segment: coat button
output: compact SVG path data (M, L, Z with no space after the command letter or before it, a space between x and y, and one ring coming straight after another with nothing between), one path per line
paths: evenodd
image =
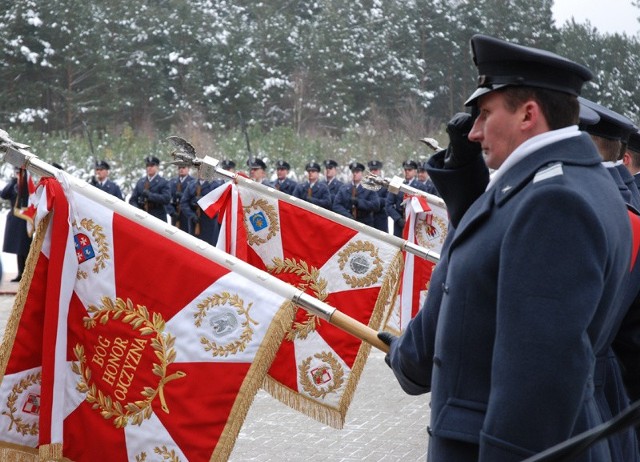
M427 426L427 432L429 436L433 436L431 427L429 426Z
M441 365L441 359L439 357L435 356L433 358L433 364L438 367L442 366Z
M442 286L442 291L446 294L450 293L449 292L449 286L445 283L443 281Z

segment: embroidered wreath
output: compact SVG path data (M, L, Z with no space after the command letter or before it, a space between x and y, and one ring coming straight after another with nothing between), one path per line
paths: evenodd
M436 246L427 238L435 236L438 229L440 230L440 235L438 239L439 244L442 245L447 235L447 226L443 219L434 215L432 218L432 223L427 223L427 221L423 219L416 222L416 235L418 244L426 248L432 249Z
M373 267L366 275L361 277L350 275L344 272L342 274L345 281L350 287L355 288L369 287L375 284L383 274L383 269L382 260L378 254L378 250L373 243L365 241L356 241L351 243L345 248L338 253L338 264L342 272L349 261L349 259L352 255L359 252L368 253L373 259Z
M124 300L117 298L115 302L108 297L103 297L101 308L91 305L87 310L91 316L83 318L84 327L89 330L95 328L98 323L105 324L111 320L119 320L130 325L139 331L141 335L152 335L151 345L160 363L153 363L152 372L160 378L157 388L147 387L141 392L145 399L128 403L124 406L118 401L103 393L91 380L91 371L86 363L86 358L83 345L77 344L74 349L74 353L78 362L72 362L72 371L82 377L75 387L79 392L86 393L85 400L99 410L101 415L106 419L114 419L114 427L123 428L129 423L140 425L146 419L150 418L152 414L152 402L158 396L161 402L161 407L165 412L169 412L164 396L164 385L173 380L184 377L186 373L179 371L167 377L167 366L175 361L176 355L174 348L175 339L172 335L163 333L165 326L165 321L159 313L150 314L146 307L139 305L135 306L130 299Z
M241 324L244 328L242 333L239 339L224 346L218 344L204 337L200 337L200 341L206 351L210 351L214 357L226 357L244 351L247 346L250 342L253 336L253 330L250 325L258 325L258 322L252 319L249 314L252 304L250 302L245 309L243 300L236 294L232 295L226 291L221 294L215 294L205 299L197 305L198 311L194 315L196 327L201 327L202 323L206 316L206 312L210 309L217 306L229 305L235 308L238 314L245 317L245 321Z
M110 260L109 251L109 245L106 236L103 232L103 227L93 222L93 220L84 218L80 222L80 227L78 227L75 221L73 223L73 228L82 228L90 232L98 247L98 251L95 257L95 263L92 272L97 273L102 269L106 268L106 260ZM78 269L77 275L77 279L86 279L89 275L84 271Z
M311 397L318 399L324 399L326 395L333 392L341 387L344 382L344 371L335 357L330 352L321 352L323 353L318 353L313 356L329 366L333 373L333 384L324 389L313 384L309 373L312 357L309 357L302 362L299 368L300 381L303 388Z
M174 450L169 451L165 444L160 447L155 447L154 452L160 456L163 461L172 462L180 462L180 459ZM146 452L142 452L134 457L137 462L144 462L147 460L147 456Z
M247 206L243 206L244 214L247 217L252 209L261 210L267 215L269 223L268 228L268 233L265 239L251 232L245 218L244 224L247 234L247 241L249 245L260 245L268 241L275 236L276 236L279 231L278 216L275 208L268 203L265 199L252 199L251 203Z
M20 417L16 417L17 410L16 403L20 395L31 386L41 382L41 372L36 372L38 373L30 374L22 379L12 387L12 389L7 399L6 405L9 412L3 410L2 415L8 416L11 422L7 430L12 430L14 424L17 432L25 436L30 435L34 436L38 435L38 431L39 427L37 422L30 424L23 423L22 418Z
M327 290L328 283L325 279L320 277L320 271L314 267L310 268L306 262L302 261L299 262L292 258L283 259L276 257L272 260L273 266L267 266L267 271L274 274L288 273L298 275L301 281L296 287L304 291L310 289L315 297L321 301L325 301L328 295ZM292 341L297 338L304 339L320 325L320 319L315 315L307 313L307 319L302 322L295 322L286 335L287 340Z

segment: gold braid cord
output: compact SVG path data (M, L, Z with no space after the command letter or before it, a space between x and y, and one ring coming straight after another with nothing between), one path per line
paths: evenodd
M160 363L153 363L153 373L159 377L158 388L146 387L141 393L144 399L128 403L123 406L120 402L105 394L91 381L91 371L88 367L83 345L77 344L74 349L74 353L78 362L72 362L72 371L79 375L80 379L76 387L79 392L86 394L85 400L92 405L94 409L99 409L102 416L106 419L113 419L115 428L123 428L129 423L139 425L146 419L150 418L152 414L152 402L158 395L163 410L168 413L169 411L164 398L164 387L168 382L185 376L185 372L177 372L167 377L167 366L175 361L176 355L174 348L175 338L169 334L164 334L165 322L159 313L150 314L146 307L139 305L135 306L131 300L124 301L118 297L115 301L103 296L101 308L91 304L87 310L91 316L83 318L85 328L89 330L96 327L97 323L106 324L111 320L120 320L138 331L142 336L152 336L151 345Z
M283 259L276 257L272 260L273 265L266 268L269 273L276 274L288 273L297 275L302 281L296 286L305 292L308 288L316 298L321 301L325 301L328 295L327 288L328 284L326 280L320 277L320 272L317 268L308 266L306 262L288 258ZM307 319L302 322L294 322L292 327L286 335L286 340L293 341L297 338L304 339L320 325L320 320L316 315L307 314Z

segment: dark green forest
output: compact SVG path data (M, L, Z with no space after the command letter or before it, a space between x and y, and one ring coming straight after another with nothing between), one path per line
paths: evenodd
M393 159L410 155L419 148L402 146L409 140L441 134L442 124L463 108L463 102L475 87L476 77L469 50L469 38L477 32L556 52L588 66L596 76L583 95L638 121L640 94L636 89L640 66L640 45L636 36L603 34L588 24L567 23L556 27L552 17L553 0L350 0L251 0L102 0L91 2L76 0L0 0L0 128L37 147L53 140L70 142L81 140L83 147L66 147L61 159L78 163L74 149L87 159L112 155L117 164L131 140L147 139L144 149L161 149L156 143L168 134L181 134L223 155L239 158L246 146L242 128L247 127L256 151L270 157L301 158L335 156L344 161L362 155ZM337 147L326 144L347 139L354 141ZM375 138L384 135L386 141L380 145Z

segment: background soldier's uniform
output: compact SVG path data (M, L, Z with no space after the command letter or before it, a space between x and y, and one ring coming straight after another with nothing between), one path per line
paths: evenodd
M195 180L193 176L189 175L185 175L182 179L178 176L170 179L169 184L171 196L171 201L169 205L167 205L166 209L171 219L171 224L186 232L189 232L189 220L187 215L181 205L181 201L182 197L186 191L189 184Z
M220 225L217 220L217 216L210 218L205 214L197 203L198 200L224 183L223 179L219 179L214 181L209 181L197 180L190 182L185 193L183 195L181 201L181 208L184 212L190 225L190 234L210 244L215 246L220 232Z
M150 182L147 175L143 176L136 184L130 198L129 203L147 212L163 221L167 222L166 206L170 203L171 197L169 185L168 181L157 173ZM159 166L159 159L151 156L146 158L147 163L154 163Z

